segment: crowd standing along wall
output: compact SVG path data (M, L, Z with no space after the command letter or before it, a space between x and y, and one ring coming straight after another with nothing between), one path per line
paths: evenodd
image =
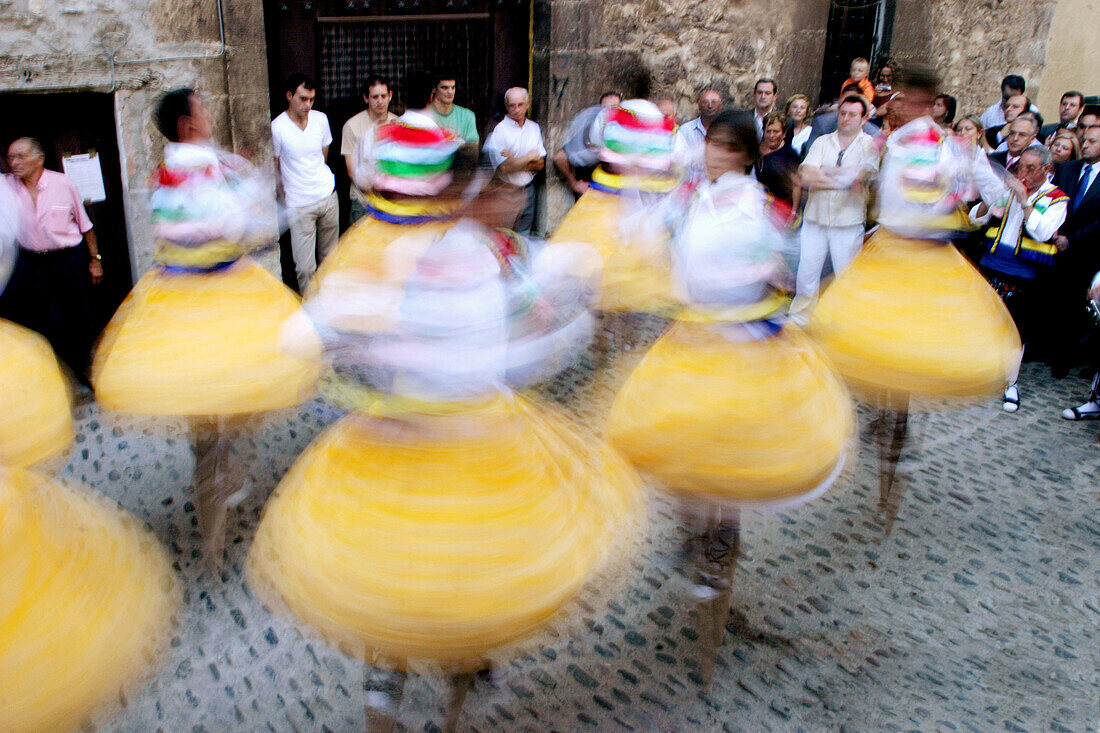
M149 117L159 93L180 85L194 86L207 97L216 117L219 144L252 157L262 166L270 163L268 64L262 0L225 0L222 25L215 0L0 0L0 92L54 93L92 91L113 93L126 199L124 203L135 279L151 266L153 249L146 202L147 178L160 160L163 141ZM735 107L748 107L754 81L763 75L777 78L781 100L798 91L817 99L831 2L827 0L614 0L533 0L531 79L534 118L543 125L551 155L560 145L568 120L609 88L631 95L672 98L684 120L694 116L697 93L708 86L721 90ZM1098 30L1097 0L896 0L891 54L903 62L917 60L935 66L944 76L946 90L961 99L960 113L981 110L997 99L999 80L1007 73L1021 73L1048 120L1057 115L1057 99L1065 85L1092 94ZM557 175L548 174L545 230L552 231L572 201ZM271 252L263 264L277 272L277 255Z
M270 165L269 96L262 0L235 0L225 2L220 23L217 0L34 0L0 0L0 92L47 94L86 91L112 93L123 175L124 201L134 280L152 266L153 248L147 204L148 178L160 162L164 140L150 119L157 99L163 91L181 86L193 86L205 96L214 115L217 142L227 149L252 156L259 165ZM278 254L270 252L261 258L264 266L278 273Z

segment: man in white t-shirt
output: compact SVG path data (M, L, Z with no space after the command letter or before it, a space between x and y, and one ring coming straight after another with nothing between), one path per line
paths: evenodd
M315 97L314 84L304 74L291 74L285 86L288 109L273 120L271 126L275 161L279 176L280 196L288 210L293 257L300 292L304 292L319 263L336 244L338 236L339 216L338 200L335 191L335 177L325 162L332 137L327 115L312 109Z
M836 132L823 135L814 141L799 172L802 182L810 191L800 234L801 251L796 284L796 297L791 310L801 310L816 298L826 254L830 257L834 272L838 274L846 268L859 252L863 243L868 197L867 179L878 169L878 158L872 147L872 138L861 129L870 114L870 102L858 94L850 94L843 99L838 108Z
M528 91L521 87L512 87L505 92L505 104L507 115L494 129L485 142L484 150L501 179L511 185L525 190L525 205L514 225L515 232L522 234L530 234L534 224L537 192L534 180L536 172L543 169L547 153L543 143L540 126L526 117L530 102Z
M354 182L356 178L355 167L357 163L359 143L364 137L373 135L376 128L380 125L398 119L389 109L392 93L388 81L381 76L372 76L367 79L362 88L362 95L367 108L350 118L343 126L340 152L344 158L349 178L352 182L350 189L350 197L351 207L349 224L353 224L366 213L366 201L363 193Z

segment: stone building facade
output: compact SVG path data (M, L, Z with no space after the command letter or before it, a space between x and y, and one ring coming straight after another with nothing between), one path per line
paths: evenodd
M64 94L81 91L110 94L121 162L130 261L135 279L152 265L152 247L146 207L146 180L159 161L163 140L150 120L153 103L163 90L184 85L195 86L211 101L222 146L270 162L271 74L278 49L269 48L264 16L289 3L255 0L0 0L0 94ZM543 124L551 151L556 149L570 117L608 89L673 98L682 117L693 117L696 94L706 86L720 88L734 106L747 106L755 79L765 75L777 79L782 99L798 91L817 99L827 47L827 27L838 6L855 0L733 0L718 3L699 0L530 0L531 33L529 63L534 118ZM1097 92L1096 63L1077 63L1074 54L1096 62L1096 0L883 0L889 5L892 24L890 56L933 63L944 74L946 90L960 98L963 111L978 110L996 99L999 80L1006 73L1020 73L1029 80L1029 91L1048 117L1057 114L1057 99L1063 88L1078 87L1087 94ZM545 229L552 230L571 200L556 177L548 174ZM265 263L276 270L277 256Z

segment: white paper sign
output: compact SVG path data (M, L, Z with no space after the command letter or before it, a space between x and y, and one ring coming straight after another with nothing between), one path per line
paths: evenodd
M63 171L73 182L84 201L95 203L106 200L103 176L98 155L86 154L80 154L62 158Z

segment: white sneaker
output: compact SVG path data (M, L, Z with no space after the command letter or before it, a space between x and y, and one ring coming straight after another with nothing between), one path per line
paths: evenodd
M1017 386L1014 384L1008 387L1004 392L1002 406L1003 410L1007 412L1014 412L1018 411L1020 404L1019 392Z
M1067 408L1062 411L1061 416L1064 419L1074 421L1100 419L1100 405L1095 401L1090 401L1074 408Z

